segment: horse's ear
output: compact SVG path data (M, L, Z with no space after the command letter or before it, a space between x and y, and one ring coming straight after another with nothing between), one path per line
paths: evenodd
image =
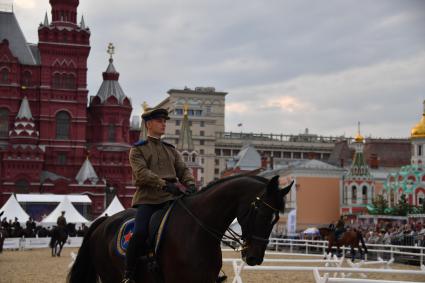
M280 189L280 190L282 193L284 197L287 193L288 194L292 187L294 183L294 180L292 180L290 184L285 187Z
M268 192L272 192L277 190L279 186L279 177L281 176L277 175L275 176L268 182L267 189Z

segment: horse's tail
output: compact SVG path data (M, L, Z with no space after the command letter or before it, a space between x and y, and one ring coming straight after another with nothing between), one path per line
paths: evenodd
M361 243L364 249L366 254L368 253L368 251L366 245L364 241L364 239L362 235L361 231L357 230L357 233Z
M93 232L99 225L103 223L106 217L101 217L92 224L87 231L86 235L85 235L77 256L73 265L67 277L67 283L97 283L97 275L92 260L91 262L90 247L90 239Z

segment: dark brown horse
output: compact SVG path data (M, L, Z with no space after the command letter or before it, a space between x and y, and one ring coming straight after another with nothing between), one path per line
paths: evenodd
M269 236L274 225L278 221L279 211L283 212L285 205L284 197L290 190L292 184L283 189L278 188L278 175L270 180L261 177L251 176L237 176L217 181L194 195L177 201L171 214L157 255L163 283L213 283L218 277L222 264L221 239L229 226L236 217L242 228L243 248L241 254L244 261L249 265L258 265L262 263ZM123 222L135 216L135 209L129 209L109 217L100 218L91 225L84 239L75 262L68 276L68 283L94 283L98 278L104 283L112 283L121 282L124 269L124 259L116 254L114 249L115 237ZM137 276L136 282L156 282L153 274L148 272L144 264L140 263L137 269L142 271Z
M2 254L4 241L6 237L6 229L4 229L1 225L0 223L0 254L1 252Z
M66 228L61 226L57 226L53 228L51 235L51 239L49 245L51 249L52 258L56 256L60 257L62 249L68 238L68 234Z
M357 248L359 250L362 260L364 256L363 250L359 244L360 241L366 254L368 252L361 232L355 229L349 229L340 236L338 240L336 240L335 230L330 228L319 228L319 232L323 239L328 240L328 246L327 253L330 253L332 251L332 247L335 246L337 247L337 253L340 254L340 246L351 246L351 258L353 262L355 259L355 252L354 248Z

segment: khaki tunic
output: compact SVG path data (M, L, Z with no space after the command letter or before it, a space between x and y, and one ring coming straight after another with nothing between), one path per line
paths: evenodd
M137 189L132 201L132 205L143 204L159 204L174 199L174 196L163 190L167 180L177 180L186 186L194 184L194 178L179 154L173 146L153 137L148 137L146 141L140 145L136 145L131 148L129 156L130 164L132 168L133 181Z
M66 218L63 216L59 216L57 220L57 226L65 227L67 225Z

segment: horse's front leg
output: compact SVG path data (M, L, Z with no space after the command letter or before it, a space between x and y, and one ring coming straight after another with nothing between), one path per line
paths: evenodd
M53 242L51 249L51 253L52 257L55 257L56 255L55 246L56 248L56 242Z
M63 242L59 244L59 251L57 256L60 257L61 253L64 243L65 242Z
M355 256L356 252L353 246L349 246L351 247L351 259L353 263L355 260Z

